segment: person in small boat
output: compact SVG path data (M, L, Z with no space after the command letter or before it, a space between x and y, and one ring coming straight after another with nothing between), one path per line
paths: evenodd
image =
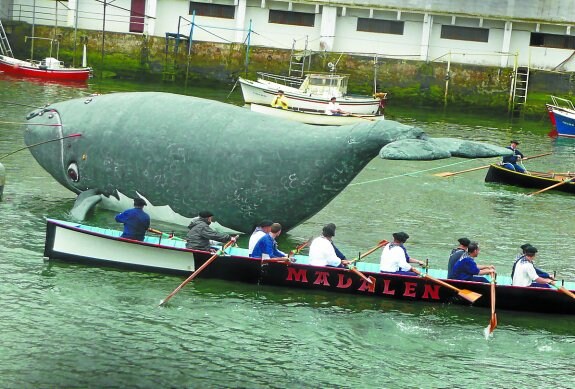
M329 102L325 112L326 115L335 116L339 116L348 115L348 113L343 111L340 107L338 103L336 101L336 97L332 97Z
M288 104L283 91L279 89L271 104L272 107L277 108L284 109L288 109Z
M335 235L335 224L331 223L323 227L322 231L322 235L314 239L310 245L309 254L310 265L315 266L345 267L350 263L346 259L342 259L338 256L332 240Z
M392 234L393 238L393 242L384 247L380 259L380 272L392 272L397 274L416 275L415 269L409 263L416 263L421 266L425 266L423 262L414 258L410 258L404 245L404 244L409 238L408 234L404 232L397 232Z
M511 275L512 280L513 278L515 273L516 267L520 260L525 259L526 253L526 249L533 246L529 243L526 243L520 246L520 247L522 251L517 256L513 265ZM538 276L544 278L555 280L553 276L551 276L547 273L540 269L539 269L533 265Z
M468 247L467 255L462 257L454 264L452 279L481 282L490 282L486 278L480 276L496 272L494 265L480 265L475 262L475 260L479 254L480 249L477 242L471 242Z
M265 235L270 233L273 222L268 220L264 220L259 223L256 227L252 233L249 240L248 249L248 255L251 255L255 246L260 239Z
M524 158L524 155L516 148L520 143L516 140L512 140L510 146L505 148L512 150L514 154L510 156L504 156L502 160L502 166L509 170L513 170L521 173L525 173L525 169L517 162Z
M213 221L214 214L209 211L200 211L197 217L193 218L188 226L189 231L186 237L186 248L207 251L216 251L211 246L211 241L221 242L222 244L236 238L228 234L219 233L211 228L210 225Z
M471 243L469 239L464 237L459 239L458 238L459 246L453 249L452 250L448 262L448 268L447 266L448 273L447 277L452 279L453 273L453 268L455 264L462 256L467 254L467 250L470 243Z
M148 214L143 211L143 207L147 205L146 201L140 198L134 198L134 208L125 211L115 216L115 220L120 223L124 223L124 228L121 237L123 238L141 241L144 240L146 231L150 228L150 218Z
M273 223L270 228L270 232L262 236L255 245L253 251L249 256L255 258L260 258L264 260L271 259L281 259L289 257L277 248L277 244L276 239L281 233L282 228L281 224L277 223Z
M536 271L533 263L537 252L538 252L537 248L531 246L525 247L525 252L515 267L515 271L512 277L512 285L525 287L529 286L536 287L550 287L549 284L554 284L554 280L548 277L541 277Z

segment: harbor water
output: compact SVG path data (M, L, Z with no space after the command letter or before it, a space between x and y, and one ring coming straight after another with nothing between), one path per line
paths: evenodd
M69 220L74 197L41 168L26 149L0 160L7 170L4 197L0 205L0 388L423 388L472 388L575 387L573 360L575 353L575 317L497 310L498 326L491 338L485 339L483 330L490 322L490 310L475 307L417 303L200 279L196 279L175 296L168 307L158 308L158 303L183 281L182 277L125 271L43 260L45 218ZM280 237L280 248L288 250L320 232L323 225L331 221L337 225L336 244L350 258L401 230L411 235L406 245L411 257L429 261L431 267L445 269L450 250L463 235L479 242L482 250L476 262L495 265L499 273L508 275L520 245L528 241L539 249L537 265L561 279L575 281L575 253L573 249L575 196L552 191L529 197L530 189L484 183L485 169L443 178L433 174L483 166L498 159L450 159L424 162L373 160L338 197L314 217ZM512 138L521 141L519 148L526 156L552 152L550 156L524 161L527 170L575 171L575 140L553 139L546 135L550 128L549 120L509 122L508 118L395 108L390 102L386 118L421 127L431 136L467 138L506 146ZM92 85L80 87L8 78L0 73L0 157L23 147L23 125L27 112L46 104L99 92L158 89L158 86L113 84L103 90ZM222 89L171 90L242 105L241 93ZM86 222L90 224L120 228L110 210L96 209ZM152 227L184 236L186 227L152 221ZM378 251L365 260L378 263ZM315 126L309 131L327 131Z

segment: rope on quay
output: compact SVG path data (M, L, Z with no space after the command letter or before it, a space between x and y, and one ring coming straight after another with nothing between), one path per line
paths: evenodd
M476 158L472 159L468 159L461 161L448 164L437 167L406 173L394 176L377 179L356 183L352 183L347 186L354 186L372 183L386 180L406 176L410 176L434 170L443 169L447 167L461 164L476 160Z

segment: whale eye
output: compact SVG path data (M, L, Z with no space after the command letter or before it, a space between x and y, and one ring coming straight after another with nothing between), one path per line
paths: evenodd
M67 174L69 178L70 179L74 182L78 182L79 180L79 171L78 166L75 162L71 162L73 163L70 163L67 170Z

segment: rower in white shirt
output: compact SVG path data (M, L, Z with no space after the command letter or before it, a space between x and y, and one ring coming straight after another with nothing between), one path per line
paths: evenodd
M335 235L335 229L332 223L325 226L323 226L322 235L313 240L310 246L309 253L310 265L315 266L321 266L344 267L348 265L349 261L340 259L337 255L334 247L332 243L332 239Z

